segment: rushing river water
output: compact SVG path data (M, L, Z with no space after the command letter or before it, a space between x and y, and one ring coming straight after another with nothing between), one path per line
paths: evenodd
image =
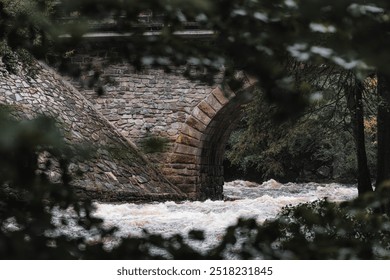
M169 236L178 233L184 236L192 229L199 229L205 232L206 240L196 245L201 250L207 249L217 244L227 227L235 223L239 217L249 217L254 218L259 222L274 218L283 206L307 202L326 197L332 201L342 201L351 199L357 196L356 186L335 184L320 184L314 183L298 184L294 183L282 184L272 180L259 184L238 180L224 184L224 196L234 199L230 201L199 201L178 203L172 202L144 204L133 204L129 203L119 204L109 204L97 203L96 216L104 219L105 225L119 227L118 236L140 236L143 228L152 233L159 233L165 236Z

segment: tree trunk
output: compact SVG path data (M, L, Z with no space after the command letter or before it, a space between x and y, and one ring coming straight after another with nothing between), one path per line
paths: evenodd
M360 196L368 192L372 192L373 190L371 182L371 177L370 172L368 166L365 143L364 118L363 92L364 88L362 83L358 80L354 78L354 81L350 88L345 92L348 94L346 95L348 107L351 113L351 118L354 140L356 148L356 153L358 165L358 192L359 196Z
M378 109L377 122L377 142L378 146L377 163L377 172L376 191L381 191L386 198L386 200L390 202L390 132L390 76L385 74L379 73L378 76L378 94L381 99L379 103ZM390 214L390 203L388 202L383 205L383 211Z

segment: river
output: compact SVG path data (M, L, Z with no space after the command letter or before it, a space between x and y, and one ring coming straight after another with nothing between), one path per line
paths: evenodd
M260 184L240 180L224 183L224 195L232 200L226 201L188 201L180 203L171 202L142 204L134 204L130 203L116 204L96 203L97 209L95 215L103 219L105 225L119 227L118 236L138 236L142 234L142 230L145 229L152 233L159 233L165 236L169 236L178 233L184 236L192 229L199 229L205 232L206 240L195 245L201 250L206 250L217 244L227 227L235 223L239 217L255 218L260 223L275 217L283 206L307 202L326 197L331 201L342 201L351 199L357 196L356 186L352 185L307 183L301 184L293 183L281 184L274 180L270 180Z

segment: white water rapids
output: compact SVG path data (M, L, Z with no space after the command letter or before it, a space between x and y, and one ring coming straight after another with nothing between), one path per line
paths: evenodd
M312 201L326 197L331 201L343 201L351 199L357 196L356 186L349 185L308 183L302 184L293 183L281 184L272 180L259 184L238 180L224 184L224 196L235 199L231 201L200 201L177 203L171 202L144 204L134 204L130 203L114 204L96 203L96 216L104 219L104 224L108 226L115 226L119 228L118 235L122 237L131 236L140 236L143 228L152 233L158 233L167 237L177 233L186 236L190 230L195 229L204 230L206 239L202 242L196 242L195 246L201 250L206 250L216 245L227 227L236 223L239 217L255 218L259 222L274 218L283 206Z

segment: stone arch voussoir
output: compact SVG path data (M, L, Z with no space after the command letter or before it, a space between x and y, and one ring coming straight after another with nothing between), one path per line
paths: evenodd
M251 101L252 97L251 90L258 81L245 75L243 86L238 90L234 92L226 85L214 87L207 96L196 105L183 124L176 140L165 170L169 180L176 185L191 198L196 199L203 199L207 198L222 199L223 174L223 168L222 161L225 145L231 131L234 127L234 122L239 119L240 110L242 105Z

